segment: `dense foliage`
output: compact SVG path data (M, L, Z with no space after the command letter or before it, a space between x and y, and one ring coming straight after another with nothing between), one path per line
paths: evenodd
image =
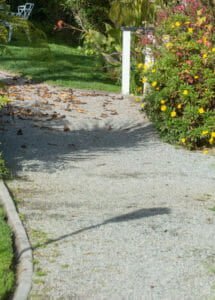
M156 47L153 49L156 60L154 65L149 66L139 65L142 81L147 81L151 86L150 91L146 98L146 110L151 118L155 123L161 134L167 141L182 144L191 149L202 147L214 146L215 142L215 78L214 74L215 54L213 23L213 18L211 12L197 0L189 0L187 6L180 5L159 13L158 23L156 29Z

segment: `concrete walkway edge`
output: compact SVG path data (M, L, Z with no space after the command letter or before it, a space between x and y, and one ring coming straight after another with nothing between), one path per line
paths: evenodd
M28 295L31 289L32 283L33 266L32 257L32 252L31 248L26 232L17 212L16 208L8 190L4 182L0 179L0 199L7 215L8 223L11 227L15 236L16 254L18 258L17 273L17 279L15 291L14 295L13 300L24 300L28 299Z

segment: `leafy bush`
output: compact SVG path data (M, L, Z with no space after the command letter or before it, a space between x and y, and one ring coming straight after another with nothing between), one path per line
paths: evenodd
M144 0L127 0L123 1L115 0L110 3L109 11L107 15L108 19L104 20L103 31L98 31L95 27L86 31L83 36L84 40L84 44L85 54L90 55L96 55L100 56L105 72L106 70L111 78L120 81L121 79L121 68L122 38L121 26L133 26L140 27L147 22L151 23L154 19L155 13L159 5L164 1L160 0L150 1ZM138 39L134 32L132 35L132 65L134 60L136 62L136 57L140 55L142 58L142 53L137 44ZM132 91L133 89L133 83L132 85Z
M157 43L153 50L156 61L153 66L149 66L139 65L141 80L146 81L150 84L151 88L145 99L145 109L166 141L183 145L191 149L206 147L211 147L215 145L215 79L214 72L215 54L213 24L213 18L209 11L197 0L188 0L186 6L182 5L176 6L171 9L159 12L159 22L157 25L155 34Z

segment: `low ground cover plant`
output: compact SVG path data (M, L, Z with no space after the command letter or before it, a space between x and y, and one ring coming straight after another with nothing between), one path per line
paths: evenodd
M140 75L139 82L147 82L150 86L150 90L145 99L145 108L149 116L153 120L161 135L167 142L182 144L190 149L194 149L215 146L215 78L214 74L215 56L215 40L213 27L214 21L211 12L197 0L188 0L186 5L179 5L159 13L158 21L155 32L156 45L152 47L155 59L155 63L152 65L139 64L137 69Z
M8 179L10 177L10 173L7 167L6 166L6 165L1 153L0 154L0 179Z
M13 261L14 257L13 254L12 237L12 233L8 225L6 224L5 219L5 215L3 211L2 207L0 207L0 299L9 299L9 295L10 296L14 286L15 279L13 267Z

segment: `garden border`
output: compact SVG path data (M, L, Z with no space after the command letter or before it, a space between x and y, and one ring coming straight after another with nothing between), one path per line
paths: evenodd
M26 232L22 223L20 219L13 200L11 197L9 192L3 180L0 180L0 201L2 204L6 213L8 219L8 223L13 231L15 237L16 255L18 259L17 268L17 277L15 291L13 296L13 300L27 300L32 285L33 265L32 255L32 251Z

